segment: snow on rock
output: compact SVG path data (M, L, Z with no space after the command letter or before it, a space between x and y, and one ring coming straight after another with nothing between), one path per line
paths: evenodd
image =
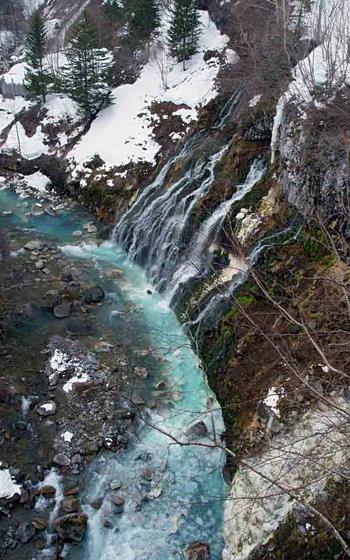
M262 94L260 94L255 96L248 102L249 107L253 108L254 107L258 104L262 97Z
M113 91L115 104L104 110L92 124L91 128L78 145L74 147L69 155L81 164L98 153L108 165L122 166L132 162L145 161L153 163L160 147L152 136L152 125L154 118L150 111L150 107L153 102L172 102L178 105L186 104L190 110L180 110L185 123L196 117L198 108L204 105L217 94L215 79L221 65L215 56L205 63L202 55L208 50L223 51L228 43L228 37L220 33L206 11L201 11L202 32L198 52L188 62L186 72L182 67L182 63L178 63L168 55L168 66L167 75L162 77L159 68L159 54L155 51L149 62L144 66L139 77L134 83L120 86ZM162 32L164 43L168 22L163 22ZM164 87L165 80L168 87Z
M13 99L7 99L0 97L0 134L12 123L14 119L16 114L20 112L20 111L29 107L30 103L22 97L16 97ZM0 142L1 145L1 139Z
M283 388L281 388L277 389L276 387L272 387L270 388L269 389L268 394L263 401L266 406L274 412L277 417L280 417L280 413L278 404L281 398L285 397L285 392Z
M65 431L61 436L61 437L64 441L69 443L71 442L74 435L72 432L68 431Z
M67 354L56 348L49 362L48 367L49 382L52 384L56 384L60 376L65 374L65 377L69 375L69 379L65 381L62 388L66 393L70 393L73 389L75 384L82 383L90 380L91 363L82 359Z
M24 128L21 123L17 123L10 130L5 143L2 148L3 150L10 151L16 151L22 154L27 159L31 160L49 152L49 147L45 142L46 138L40 127L38 127L36 133L30 137L26 135Z
M21 494L21 486L15 483L8 469L4 469L0 468L0 498L10 498L17 494ZM0 465L1 467L1 462Z
M239 468L232 482L229 499L225 502L225 521L224 525L225 547L222 560L245 560L256 547L267 542L278 526L299 502L290 498L288 491L284 491L280 488L288 488L302 501L307 502L313 500L316 495L324 491L331 472L339 470L350 455L348 440L350 433L348 418L350 403L341 397L334 401L335 406L340 407L345 413L339 412L330 405L320 404L318 408L305 414L292 429L289 433L279 435L272 439L265 452L246 460L245 464Z
M42 194L46 194L48 186L52 183L51 182L49 178L39 171L25 177L24 181L29 188L38 192Z

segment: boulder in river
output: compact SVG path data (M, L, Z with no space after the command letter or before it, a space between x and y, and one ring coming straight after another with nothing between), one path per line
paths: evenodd
M55 519L53 523L53 527L62 541L65 542L77 542L77 543L81 542L87 526L88 516L86 513L83 512L79 513L74 513L65 515Z
M210 549L208 544L204 542L199 541L195 541L187 546L185 550L185 560L210 560Z
M55 455L53 459L53 462L57 465L65 467L69 466L71 463L71 461L69 457L62 453L59 453Z
M72 309L72 303L70 302L65 302L54 306L53 311L54 316L57 318L61 319L70 317Z
M104 299L105 295L104 291L101 287L97 286L95 287L85 291L82 298L83 299L83 303L88 304L98 303L102 301Z

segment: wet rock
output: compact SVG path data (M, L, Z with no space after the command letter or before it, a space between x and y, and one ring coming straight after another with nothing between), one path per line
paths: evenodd
M53 311L54 316L57 318L61 319L70 317L72 310L72 303L70 302L65 302L54 306Z
M97 233L97 229L96 225L91 223L92 224L87 224L87 225L86 229L88 233Z
M117 490L121 488L122 484L120 480L116 479L113 479L109 484L109 488L112 490Z
M46 401L36 406L36 412L41 416L45 417L50 416L55 414L57 409L56 403L53 401Z
M154 477L154 472L152 469L148 468L147 468L143 470L141 474L142 478L147 481L152 481Z
M135 367L134 370L135 375L138 377L145 379L148 377L148 372L147 368L143 367Z
M73 231L72 235L75 237L79 238L80 237L84 234L83 233L81 230L76 230L74 231Z
M35 535L35 529L32 523L26 522L28 523L24 523L20 524L16 532L16 538L21 544L25 544L31 541Z
M65 515L58 518L54 520L53 527L62 541L67 542L77 543L81 542L87 527L88 517L86 513L82 512L83 513L74 513Z
M71 496L64 499L61 504L62 511L65 513L75 513L79 511L80 511L80 500L72 496Z
M186 435L191 438L201 438L206 436L208 432L208 431L207 427L203 421L199 421L193 425L186 431Z
M44 209L42 205L40 204L34 204L31 209L31 214L34 216L40 216L44 214Z
M166 383L163 381L161 381L156 384L155 389L158 391L162 391L166 389Z
M57 465L65 467L69 466L71 463L71 461L69 457L62 453L59 453L55 455L53 459L53 462Z
M39 259L41 260L38 260L35 264L35 266L37 270L41 270L43 269L45 265L43 260Z
M77 453L72 456L72 464L77 465L84 463L83 462L83 456L81 454Z
M101 523L104 528L111 529L115 526L114 525L111 519L107 517L103 517L101 521Z
M93 509L98 510L100 509L103 503L103 498L101 497L97 497L99 498L96 498L90 502L90 505Z
M56 492L56 488L50 485L46 485L42 487L40 491L41 495L47 498L51 498L55 496Z
M36 517L37 518L33 518L31 523L35 529L40 531L46 529L47 525L46 521L44 519Z
M113 494L110 496L110 500L114 507L113 509L115 514L121 514L125 511L124 510L125 499L121 496L117 494Z
M102 301L104 299L105 295L105 294L102 288L97 286L97 287L87 290L84 292L82 297L83 303L88 304L98 303Z
M210 549L208 544L204 542L196 541L187 546L185 550L185 560L210 560Z
M14 386L9 383L4 377L0 377L0 402L3 403L9 403L13 399L16 394L16 390Z
M42 249L44 245L43 244L41 241L37 240L31 240L24 245L24 248L29 251L37 251Z

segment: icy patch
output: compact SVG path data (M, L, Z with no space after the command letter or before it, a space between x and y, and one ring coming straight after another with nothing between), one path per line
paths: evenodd
M10 498L16 494L21 494L21 486L15 483L8 469L0 469L0 498ZM1 468L1 462L0 465Z
M331 473L339 470L350 455L348 443L350 432L347 414L350 410L350 403L340 398L334 401L335 406L342 408L346 413L342 413L328 405L320 405L318 409L311 411L304 415L290 433L277 436L273 439L264 453L251 459L247 459L244 466L240 467L233 480L230 493L230 499L226 501L224 530L226 543L222 560L245 560L256 547L267 542L278 526L298 503L290 497L290 491L304 503L308 503L323 491ZM276 396L271 393L270 404L274 405Z

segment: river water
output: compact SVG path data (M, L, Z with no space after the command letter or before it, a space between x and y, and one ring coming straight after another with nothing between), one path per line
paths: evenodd
M0 227L35 231L36 236L57 241L66 255L76 263L83 261L91 266L91 278L98 276L100 286L108 285L110 304L103 309L99 331L103 333L103 321L108 327L122 325L125 308L120 305L120 295L132 305L138 319L138 324L162 363L160 377L145 380L149 391L160 378L166 388L166 399L155 408L143 411L146 423L141 422L138 431L130 436L128 450L117 454L105 452L88 467L83 507L89 515L88 531L82 545L66 549L66 558L86 560L165 560L184 558L184 549L188 543L198 540L207 541L210 546L212 560L219 560L223 546L222 537L222 518L226 488L222 475L225 458L223 452L213 444L220 440L224 427L220 408L209 388L190 343L175 315L161 296L154 292L141 268L129 260L124 251L111 242L83 244L78 242L72 233L92 220L91 216L76 208L66 208L54 216L43 215L27 219L28 207L33 201L19 199L9 188L0 192ZM112 480L125 500L123 513L118 513L106 503L97 511L89 505L95 498L100 498L108 494ZM193 435L189 435L189 428L203 421L208 432L195 438L201 445L178 445L174 439L187 444L193 441ZM109 271L120 270L120 277L111 283Z

